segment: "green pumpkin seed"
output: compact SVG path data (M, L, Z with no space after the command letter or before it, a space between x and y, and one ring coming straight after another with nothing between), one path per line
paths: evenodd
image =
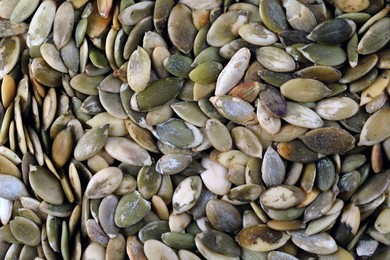
M168 34L171 41L178 49L184 53L189 53L193 47L193 44L197 31L192 21L192 13L190 8L183 4L176 4L172 9L169 16L167 24ZM181 36L186 35L186 38Z
M386 45L389 41L389 32L385 29L383 34L382 32L383 28L388 28L390 24L390 19L385 17L373 24L359 41L357 48L358 53L361 54L365 55L373 53L377 51ZM380 37L377 36L380 35Z
M320 100L327 96L329 96L332 92L326 85L317 80L311 79L292 79L283 84L280 88L282 94L287 98L297 102L311 102Z
M198 105L194 102L190 101L181 101L183 102L178 102L171 105L171 107L175 112L178 116L187 122L192 124L198 127L204 127L208 118L200 109Z
M86 196L91 199L95 199L102 198L110 194L116 190L119 186L120 182L122 181L123 175L122 171L118 168L114 167L110 167L101 170L95 174L89 182L85 192Z
M266 68L272 71L277 72L290 72L294 70L295 70L296 66L294 59L285 51L282 49L276 47L270 46L265 46L267 47L262 47L257 50L256 53L256 57L257 59L260 63L262 65Z
M317 43L323 44L334 45L341 43L347 40L355 33L356 27L355 23L349 20L337 18L335 18L324 22L315 27L307 37L308 39L312 40Z
M56 10L56 3L48 1L50 2L41 3L35 13L30 23L30 26L27 35L27 44L29 47L41 45L45 40L49 34L54 21Z
M304 46L304 47L298 49L306 58L317 65L330 66L338 66L342 64L346 61L347 57L346 53L340 47L334 46L323 45L315 43L313 43Z
M179 92L184 83L182 79L171 77L173 78L166 78L155 81L142 91L133 95L131 99L131 108L137 111L145 112L155 108L160 107L165 104L169 101L173 99Z
M298 1L294 0L288 0L283 3L283 5L286 9L286 16L287 20L292 27L296 30L307 32L310 33L317 24L316 18L312 11L311 11L309 7Z
M131 193L127 194L120 199L115 211L115 222L118 227L128 227L135 224L140 220L150 211L151 207L150 202L144 200L141 196L136 190Z
M259 9L261 18L264 24L272 31L276 33L278 33L284 30L288 29L288 22L287 22L285 13L282 8L282 7L278 1L272 0L261 0L259 3Z
M143 148L136 143L127 138L123 137L109 137L106 142L104 147L105 147L106 152L119 161L137 166L150 166L152 163L151 158L148 152Z
M335 241L329 234L325 233L321 233L309 236L306 236L303 231L293 231L295 232L291 232L291 236L292 242L300 248L306 251L317 254L331 254L337 251L337 245Z
M237 233L241 229L242 221L242 217L238 210L231 204L222 200L217 200L213 199L208 202L206 208L206 214L208 219L214 228L223 232L230 233Z
M198 146L202 141L203 137L199 130L194 126L181 120L177 119L171 119L166 122L162 124L156 126L154 134L158 140L164 143L172 145L178 148L190 148Z
M290 238L290 236L284 232L274 230L265 225L261 224L254 226L248 227L241 230L236 239L238 241L239 245L247 249L255 251L264 252L271 251L279 248L285 244Z
M42 198L49 203L56 205L62 205L64 198L64 194L59 181L48 169L43 167L39 166L30 165L29 174L29 181L33 190L37 194Z
M237 38L239 35L238 31L241 26L247 23L248 19L247 14L242 11L233 11L222 14L216 20L211 26L207 33L207 43L212 46L217 47L221 47L226 44Z
M327 98L322 100L318 102L315 110L323 119L330 120L341 120L349 118L353 116L357 113L359 109L359 105L352 99L347 97L333 97Z
M277 209L287 209L295 206L302 202L304 198L304 194L300 189L293 186L281 185L273 186L263 192L260 197L260 203L264 206L268 208Z
M383 141L388 138L388 131L385 130L385 126L387 125L388 114L390 111L390 109L382 109L371 115L365 123L362 130L360 135L360 139L358 145L372 145L380 142Z

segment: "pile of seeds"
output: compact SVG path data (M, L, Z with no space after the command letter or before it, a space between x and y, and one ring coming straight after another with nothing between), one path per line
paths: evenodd
M355 258L390 259L390 101L390 2L386 0L158 0L154 1L112 0L0 0L0 259L287 259L351 259Z

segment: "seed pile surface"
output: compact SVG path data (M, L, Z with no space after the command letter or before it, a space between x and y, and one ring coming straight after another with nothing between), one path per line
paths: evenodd
M145 1L123 0L0 0L0 259L180 259L185 260L208 259L390 259L390 47L390 2L386 0L167 0Z

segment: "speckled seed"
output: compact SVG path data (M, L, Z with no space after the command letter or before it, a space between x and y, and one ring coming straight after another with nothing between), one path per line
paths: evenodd
M226 126L219 121L221 120L215 119L208 119L206 123L206 134L210 142L213 146L216 149L222 152L230 150L232 147L233 141L232 143L232 138Z
M206 208L206 214L208 219L214 228L223 232L234 234L238 233L241 228L242 224L242 217L237 208L231 204L222 200L213 199L208 202Z
M139 221L150 211L151 207L150 202L142 198L138 191L134 191L128 194L127 194L121 198L116 208L115 213L115 223L118 227L123 228L131 226Z
M196 238L196 242L198 249L200 245L199 242L201 242L204 246L209 248L209 250L217 254L222 255L226 257L238 257L240 254L240 249L236 242L228 235L222 232L215 230L207 230L197 234L195 240Z
M292 242L300 248L306 251L317 254L331 254L337 251L337 245L335 241L329 234L325 233L320 233L315 235L307 236L305 235L303 231L293 231L295 232L291 232L291 234Z
M283 246L290 239L290 235L284 232L274 230L263 224L253 226L242 229L238 235L237 234L236 240L240 246L250 250L261 252L265 252L274 250L279 248Z
M343 153L349 150L354 146L355 142L355 138L345 130L336 128L328 127L324 127L322 128L315 129L305 133L305 134L299 138L311 149L316 152L322 154L326 154Z

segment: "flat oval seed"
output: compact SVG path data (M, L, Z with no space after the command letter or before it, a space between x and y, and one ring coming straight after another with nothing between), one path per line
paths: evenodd
M54 19L53 30L53 39L56 46L59 51L70 39L71 38L74 24L74 15L75 17L74 10L72 4L68 2L63 2L58 8Z
M191 156L176 154L166 154L168 155L164 155L157 161L156 166L156 171L162 174L168 174L170 175L178 173L182 171L189 166L192 160Z
M274 186L266 190L261 194L260 199L261 204L268 208L277 209L287 209L295 206L302 202L304 198L304 194L301 189L294 186L284 185L277 185L279 186Z
M192 10L185 5L181 4L176 4L172 9L169 16L167 24L168 34L171 41L178 49L184 53L189 53L193 47L194 40L196 35L197 31L192 21ZM187 37L183 37L184 34Z
M290 235L284 232L274 230L265 225L261 224L242 229L238 235L236 239L240 246L250 250L261 252L265 252L274 250L279 248L283 246L290 239Z
M208 219L214 228L223 232L234 234L238 233L241 228L242 224L242 217L237 208L231 204L225 201L221 200L213 199L208 202L206 208L206 214Z
M248 42L252 44L262 46L266 46L274 44L278 39L277 35L271 31L270 31L263 26L258 23L256 23L252 22L241 26L238 32L241 37Z
M357 191L352 197L351 200L354 204L359 205L365 204L370 202L374 200L382 194L386 189L390 181L389 175L389 171L388 170L370 177Z
M329 234L325 233L321 233L309 236L306 236L303 231L293 231L295 232L291 232L291 234L292 242L300 248L306 251L317 254L331 254L337 251L337 246L336 242Z
M285 173L286 171L285 166L283 161L277 152L270 146L267 149L266 153L264 154L261 171L262 175L262 178L264 182L268 187L282 184L285 178Z
M359 109L359 105L352 99L347 97L333 97L327 98L322 100L317 103L315 110L323 119L330 120L341 120L349 118L353 116L357 113Z
M158 140L162 142L167 144L172 145L178 148L190 148L198 146L202 141L203 138L201 133L198 128L190 124L178 119L171 119L161 124L156 126L154 134Z
M228 170L219 163L211 160L207 155L202 158L201 164L206 170L201 173L201 177L203 182L208 189L215 194L220 195L226 195L229 191L231 186L231 182L227 179ZM218 183L218 185L215 184Z
M221 47L226 44L230 42L238 37L238 31L241 26L247 23L248 18L246 13L242 11L230 11L219 16L216 20L211 26L207 33L207 43L212 46L217 47Z
M387 128L389 124L389 119L390 109L381 109L370 116L364 125L360 135L360 140L358 145L373 145L381 142L388 138L390 134Z
M56 205L61 205L64 200L64 193L61 186L60 181L46 168L39 166L30 165L29 174L29 181L32 188L37 195L49 203Z
M3 199L9 200L13 201L20 197L24 196L28 196L28 192L23 182L17 178L13 176L5 174L0 174L0 181L1 187L7 187L7 189L0 189L0 197Z
M0 44L0 58L3 62L0 65L0 79L3 79L5 75L6 75L13 69L17 62L20 52L20 41L18 37L14 36L10 37L6 37L1 39Z
M56 12L56 3L52 1L45 1L40 4L33 17L30 23L29 29L27 34L27 38L26 42L29 47L40 46L45 40L48 36L51 30L54 20Z
M315 128L322 127L324 123L323 122L319 115L309 108L303 106L297 103L288 101L287 104L287 113L283 118L284 120L293 125L312 129Z
M252 131L247 128L238 126L239 127L236 127L231 130L231 134L233 141L234 145L241 151L250 156L255 157L262 158L262 154L263 148L261 143L259 139Z
M329 96L332 92L326 85L319 81L314 79L305 79L294 79L290 80L283 84L280 88L281 93L287 98L297 102L314 102L322 99L327 96Z
M116 208L115 213L115 222L118 227L123 228L133 225L139 221L150 211L151 207L150 202L142 198L138 191L134 191L131 193L127 194L121 198Z
M103 148L108 137L108 129L109 125L107 124L102 126L96 127L93 128L84 134L78 142L74 150L74 156L76 160L83 161L91 158L99 152Z
M337 46L331 46L314 43L312 43L297 49L306 57L306 58L317 65L330 66L339 66L343 64L346 60L347 56L344 50Z
M123 137L109 137L106 142L104 147L105 147L106 152L116 159L122 162L138 166L150 166L152 163L151 158L148 152L143 148L136 143L127 138Z
M257 123L256 115L254 112L254 107L249 103L239 98L235 97L228 96L214 96L209 99L213 105L218 111L220 113L226 118L236 123L244 125L253 125Z
M318 153L323 154L328 154L343 153L349 150L354 146L355 142L355 138L351 134L346 131L342 129L335 128L329 127L324 127L322 128L315 129L306 133L302 136L300 138L309 148Z
M196 237L198 239L206 246L210 248L213 251L219 254L230 257L238 257L240 254L240 249L236 242L229 236L226 234L222 232L215 230L207 230L205 231L197 234Z
M115 167L110 167L101 170L94 175L89 182L86 188L85 192L85 196L91 199L95 199L102 198L114 192L119 186L123 178L123 172L119 168Z
M289 28L288 24L284 10L283 10L281 5L278 1L274 0L261 0L259 3L259 9L261 18L263 22L266 26L267 28L276 33L278 33Z
M227 130L226 126L216 119L208 119L206 123L206 134L209 140L215 149L216 149L222 152L230 150L232 147L232 139L228 129Z
M265 46L267 47L262 47L257 50L256 53L256 57L257 59L260 63L262 65L266 68L272 71L277 72L290 72L294 70L295 70L296 66L294 59L285 51L282 49L276 47L270 46Z
M10 220L10 226L12 234L14 235L17 240L26 245L31 246L38 246L40 242L40 230L38 226L32 221L26 218L16 216L11 222Z
M145 112L162 106L172 99L177 96L184 83L183 79L176 78L170 77L172 78L165 78L155 81L149 85L142 91L133 95L131 98L131 108L137 111Z
M388 44L390 37L390 31L385 29L390 27L390 17L385 17L373 24L364 35L359 42L357 48L358 53L365 55L373 53L379 50Z
M146 257L150 260L158 260L162 258L167 259L175 260L179 260L178 256L177 255L173 249L161 242L157 240L152 239L147 241L144 244L144 250Z

